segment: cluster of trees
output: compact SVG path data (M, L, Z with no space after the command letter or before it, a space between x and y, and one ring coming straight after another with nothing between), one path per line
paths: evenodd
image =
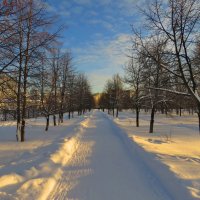
M108 114L111 114L112 112L112 115L118 117L119 111L123 109L125 109L132 108L131 103L132 103L131 101L130 90L125 90L124 87L124 80L117 74L116 73L111 79L106 82L104 90L102 94L101 95L99 102L99 106L103 111L106 109L108 110Z
M176 111L177 115L182 115L182 110L188 110L188 112L192 114L197 111L194 99L187 92L183 85L172 77L171 74L161 68L156 64L149 59L145 60L145 62L138 57L134 57L130 56L130 59L128 63L125 67L125 76L124 80L132 89L132 93L131 97L132 107L136 112L136 126L139 127L139 116L140 110L144 110L151 113L149 133L153 133L154 127L154 118L157 111L163 114L167 114Z
M166 1L160 0L153 0L146 9L141 10L145 18L144 26L139 30L133 27L132 53L130 57L130 64L125 68L128 73L128 82L134 85L136 93L136 104L139 109L143 101L148 101L151 109L150 133L153 132L154 114L158 108L167 110L167 108L176 105L180 107L186 106L189 107L194 107L199 119L199 131L200 129L200 87L200 67L199 57L200 33L200 5L198 0L170 0Z
M73 117L74 112L77 111L79 115L84 114L87 110L91 110L93 103L93 99L90 86L86 76L83 74L76 72L72 66L71 59L72 61L71 54L68 52L60 53L60 49L51 49L51 56L46 58L43 62L40 69L33 80L36 82L31 86L31 91L36 101L38 101L33 104L38 107L39 114L46 117L46 131L48 130L49 124L49 118L52 114L54 126L56 126L58 121L58 124L63 123L63 119L64 113L68 112L68 118ZM58 120L57 120L56 116L58 116Z
M62 27L55 28L55 16L50 15L46 9L45 2L32 0L4 0L0 5L0 94L1 98L0 103L0 109L6 121L8 114L17 120L17 138L20 142L25 140L25 127L27 117L46 116L46 130L48 130L49 122L49 116L52 115L54 120L54 125L63 122L63 116L64 112L69 112L69 119L76 110L80 114L91 108L92 104L92 97L89 84L87 78L82 74L76 72L72 66L72 58L69 51L61 52L60 42L58 42L58 35ZM58 115L58 121L56 118Z
M155 112L159 110L163 113L167 113L171 109L176 109L181 115L181 109L186 108L197 113L199 121L199 132L200 130L200 31L200 7L199 0L170 0L166 1L160 0L152 0L146 8L140 10L144 18L144 22L139 29L132 26L133 35L132 40L132 48L130 52L128 65L127 63L125 67L125 82L129 84L133 91L131 98L131 104L136 110L136 123L139 127L139 113L140 109L146 109L151 110L151 116L149 133L153 133L154 118Z

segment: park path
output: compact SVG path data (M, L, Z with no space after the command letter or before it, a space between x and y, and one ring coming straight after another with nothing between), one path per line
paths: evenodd
M139 161L137 152L135 155L129 152L129 150L123 141L118 135L119 128L109 119L107 115L101 112L95 111L81 123L82 130L79 139L79 146L76 151L68 162L64 169L64 173L55 186L48 199L55 199L64 200L68 199L73 200L148 200L166 200L170 199L164 191L164 189L160 186L155 184L151 176L148 176L148 173Z

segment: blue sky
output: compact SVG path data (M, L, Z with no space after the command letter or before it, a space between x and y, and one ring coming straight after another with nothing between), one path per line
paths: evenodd
M123 76L123 67L127 59L126 54L131 45L130 41L131 31L131 24L138 24L141 20L138 14L137 5L142 3L142 0L58 0L47 0L49 10L59 16L60 22L66 25L67 29L62 34L63 48L70 49L73 57L73 64L77 70L85 73L89 77L93 92L102 92L106 80L112 77L113 74L119 73Z

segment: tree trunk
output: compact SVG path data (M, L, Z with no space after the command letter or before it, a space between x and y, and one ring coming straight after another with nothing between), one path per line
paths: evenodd
M19 89L17 96L17 113L16 111L17 115L17 130L19 128L21 121L21 114L20 109L21 105L20 100L20 91Z
M20 35L19 40L20 38L19 44L19 48L20 52L19 57L19 67L17 89L17 113L16 111L17 117L17 140L20 141L21 141L21 129L20 131L21 127L21 94L22 78L22 64L23 60L22 49L23 33L22 28L22 16L20 16L19 22L19 26L18 24L20 31Z
M198 113L197 111L198 116L199 126L199 135L200 133L200 103L198 101Z
M68 119L72 118L71 117L71 112L69 110L68 115Z
M161 108L161 113L164 114L164 107L162 103Z
M26 98L27 92L27 76L28 76L27 72L28 74L27 70L27 66L26 64L24 75L24 80L23 91L24 89L23 96L22 111L21 118L22 122L21 123L21 142L24 142L25 138L25 123L26 115L26 111L27 97Z
M150 126L149 133L153 133L154 123L154 121L155 109L154 105L151 111L151 115Z
M14 114L13 119L16 120L16 111L14 111Z
M168 114L168 109L166 107L165 112L166 117Z
M182 114L182 108L180 106L179 110L181 111L179 113L181 118Z
M118 118L119 108L117 106L116 113L116 118Z
M179 115L179 109L176 109L176 115Z
M136 107L136 127L139 127L139 109L140 108Z
M28 120L30 117L30 109L28 109L27 112Z
M58 125L56 123L56 115L53 115L53 120L54 126Z
M22 120L21 131L21 142L24 142L25 140L25 119Z
M7 121L7 110L4 110L3 114L4 112L4 121Z
M46 118L46 126L45 131L48 131L49 125L49 114Z
M60 125L61 121L61 117L59 112L58 117L58 125Z
M63 123L63 120L64 116L63 112L61 112L61 123Z
M62 110L59 114L59 121L58 119L59 124L62 123L63 123L63 114Z
M23 95L22 110L21 121L22 119L21 132L21 142L24 142L25 138L25 124L26 114L27 96L27 90L28 74L29 70L28 67L30 55L29 53L30 41L32 25L32 11L30 8L29 15L29 17L27 22L27 26L28 30L26 34L26 43L25 58L24 67L22 71L23 71ZM31 9L32 3L32 2L30 2L30 7Z
M199 135L200 133L200 113L198 111L198 115L199 125Z

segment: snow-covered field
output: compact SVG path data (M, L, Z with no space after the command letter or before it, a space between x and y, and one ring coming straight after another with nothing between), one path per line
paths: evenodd
M135 127L135 115L130 112L122 112L118 119L113 120L127 133L129 138L130 138L145 149L147 151L154 155L156 160L158 160L166 165L169 170L174 173L176 177L180 180L180 184L184 185L190 193L194 199L200 199L200 136L198 130L198 119L196 115L193 116L185 114L185 115L181 117L174 115L166 116L160 114L156 115L155 122L155 129L153 134L148 134L149 126L150 115L145 114L141 114L140 119L140 128Z
M50 127L49 132L44 131L45 122L43 118L29 120L26 132L26 142L18 144L15 140L15 122L2 122L0 126L0 199L5 200L52 200L76 200L181 200L200 199L200 137L198 133L196 117L187 116L181 117L160 115L156 117L155 128L155 134L148 134L149 115L141 115L141 127L136 129L135 124L134 114L130 112L125 112L120 114L118 119L114 119L106 114L98 111L93 111L84 116L75 118L71 120L65 120L64 124L57 127Z

